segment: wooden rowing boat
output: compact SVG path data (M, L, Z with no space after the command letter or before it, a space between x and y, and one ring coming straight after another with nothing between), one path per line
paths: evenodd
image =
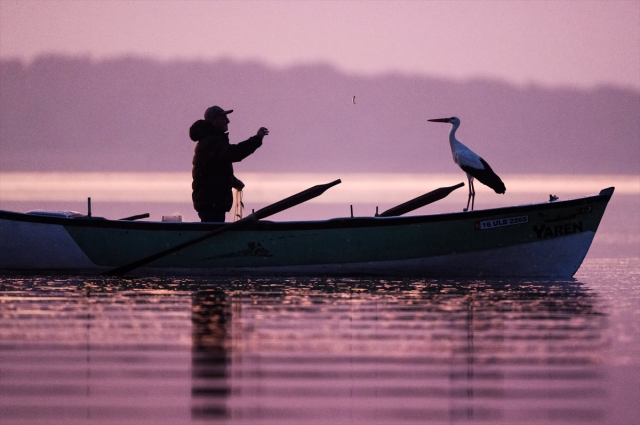
M567 200L456 213L394 217L351 217L317 221L274 222L256 221L186 247L133 270L134 275L310 275L361 275L434 277L439 276L461 277L506 276L571 277L578 269L587 253L614 189L609 187L596 195ZM178 245L218 229L225 224L211 223L174 223L109 220L92 217L50 213L28 214L0 210L0 273L48 274L53 273L95 275Z

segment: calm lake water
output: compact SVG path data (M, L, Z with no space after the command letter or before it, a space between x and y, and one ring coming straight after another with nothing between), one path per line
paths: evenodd
M559 281L516 279L489 280L415 279L225 279L107 279L68 277L0 277L0 424L194 424L211 423L248 424L448 424L471 423L503 424L638 424L640 409L640 258L587 259L574 279Z
M563 281L522 280L343 279L106 279L75 277L0 277L0 424L426 424L640 424L640 197L640 176L507 176L508 193L499 197L480 185L475 203L478 209L547 201L551 192L562 199L596 193L608 186L617 186L589 253L574 279ZM92 196L93 214L115 219L149 211L155 221L163 215L182 213L186 222L198 220L190 204L189 173L0 173L0 209L23 211L33 209L86 210L86 197ZM343 178L343 183L316 200L278 214L273 220L306 220L348 216L351 204L356 216L373 216L376 206L384 210L433 189L464 181L463 175L279 175L243 174L247 209L258 208L313 185ZM459 211L466 205L467 189L462 188L443 200L414 212L424 214Z

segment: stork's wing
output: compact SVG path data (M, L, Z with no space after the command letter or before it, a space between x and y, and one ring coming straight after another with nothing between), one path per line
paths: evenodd
M480 157L460 142L457 140L455 146L452 152L453 153L454 161L461 167L465 167L463 166L474 168L480 170L484 169L484 166L482 162Z
M506 188L504 184L500 178L491 168L487 162L482 159L483 158L478 157L479 161L483 164L483 169L479 169L471 167L465 166L460 166L463 170L485 185L493 189L496 193L503 194L506 192Z

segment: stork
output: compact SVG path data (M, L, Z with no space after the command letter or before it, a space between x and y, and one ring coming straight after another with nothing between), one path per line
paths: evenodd
M460 125L460 119L456 117L451 118L429 119L430 122L441 122L453 124L449 136L449 141L454 161L462 170L466 172L469 184L469 194L467 206L463 211L468 211L470 203L472 211L474 206L475 192L473 183L475 179L494 190L497 194L504 194L507 189L500 178L491 168L487 162L455 138L455 133Z

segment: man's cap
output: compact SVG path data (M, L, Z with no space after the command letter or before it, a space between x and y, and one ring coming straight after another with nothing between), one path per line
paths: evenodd
M233 112L233 110L223 110L221 107L217 106L212 106L207 109L204 114L204 119L207 120L213 119L215 117L219 115L225 115Z

